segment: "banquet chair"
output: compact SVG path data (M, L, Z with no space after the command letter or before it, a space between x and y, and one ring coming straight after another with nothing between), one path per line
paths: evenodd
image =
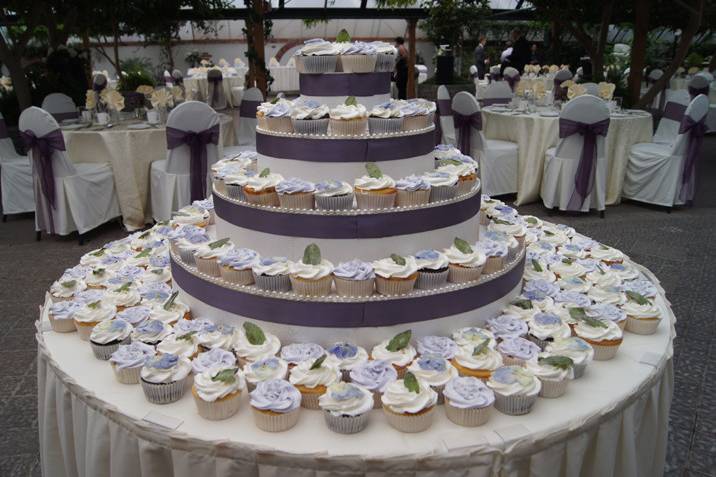
M97 92L101 91L108 86L108 79L104 73L95 73L92 78L92 89Z
M623 197L637 201L671 208L675 205L681 205L693 201L696 163L705 131L705 121L709 106L708 98L704 95L698 95L687 107L676 139L672 144L638 143L631 148L627 165L623 189Z
M458 92L452 100L452 107L456 133L457 144L463 154L469 155L478 161L482 190L482 194L493 195L500 195L517 192L518 156L518 145L510 141L486 139L482 132L482 118L479 104L475 97L467 92ZM506 83L502 83L505 87L509 89Z
M582 85L585 89L586 94L588 94L594 96L599 97L599 88L597 84L592 82L588 82L586 83L582 83Z
M678 135L679 127L687 107L690 102L690 98L687 90L667 90L666 95L666 101L663 113L659 121L658 125L651 142L669 145L673 143Z
M211 69L207 72L208 92L208 96L206 99L206 103L215 110L223 110L227 108L227 101L223 86L223 76L221 70L217 69Z
M45 110L35 107L30 107L22 112L19 121L19 129L27 147L32 166L32 182L35 206L35 227L39 239L42 231L60 235L67 235L75 231L79 233L81 245L85 233L120 215L112 168L107 163L73 163L65 150L64 140L56 120Z
M495 65L489 68L489 82L498 81L502 79L502 76L501 69L500 65Z
M68 119L76 119L79 115L77 107L72 99L68 96L62 93L51 93L44 98L42 103L41 108L50 113L56 121L61 122Z
M435 133L441 136L436 138L438 143L447 144L455 144L455 132L449 91L445 85L439 85L437 92L437 113L436 118L438 121L439 130Z
M498 104L507 104L511 102L513 97L513 93L509 85L506 81L493 81L487 85L487 86L480 102L483 107Z
M692 100L693 99L700 94L709 95L710 84L706 77L699 75L695 75L689 82L688 87L688 91Z
M565 81L572 79L573 77L572 73L567 69L562 69L555 73L553 80L552 94L553 100L565 101L567 98L567 88L562 88L560 85Z
M158 222L170 219L172 212L190 204L194 201L206 198L211 192L208 172L211 166L219 159L220 121L218 113L205 103L196 101L187 101L174 108L169 114L166 126L168 150L167 159L153 162L151 166L150 185L152 216Z
M512 67L506 67L503 72L503 80L508 83L512 92L514 92L520 79L520 73L516 68Z
M656 68L648 73L646 77L646 87L642 94L643 94L650 88L652 84L656 83L663 75L663 70ZM664 108L665 99L664 90L660 90L654 98L651 104L651 109L655 111L660 111Z
M557 146L546 151L541 188L541 195L544 205L549 209L557 207L561 210L587 212L591 209L596 209L603 213L605 207L607 172L607 163L608 159L605 155L605 138L608 130L610 113L606 103L601 99L592 95L583 95L573 99L564 105L559 117L559 133L560 139Z
M240 115L241 111L240 107L243 96L244 87L236 86L231 88L231 94L233 106L231 110L232 120L233 118L232 125L234 132L235 144L231 146L224 146L224 154L225 156L228 149L231 153L230 147L237 147L239 142L240 128L241 117Z
M263 100L263 96L261 92L258 88L253 87L243 92L243 95L239 103L239 112L238 131L237 138L238 146L223 147L223 153L224 157L234 156L244 150L255 150L256 144L256 129L257 125L256 112L257 108Z
M5 221L7 215L31 212L35 210L32 181L32 171L29 158L18 154L8 132L4 118L0 112L0 181L3 221Z

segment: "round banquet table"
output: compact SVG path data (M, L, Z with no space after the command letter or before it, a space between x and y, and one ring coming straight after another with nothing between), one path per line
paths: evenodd
M231 91L233 87L244 87L244 77L247 70L241 68L236 76L224 76L222 79L222 84L227 101L227 105L232 108L238 107L239 106L232 103L234 103ZM190 77L184 78L183 83L187 91L194 90L198 91L201 101L208 102L208 81L206 75L197 75Z
M74 125L61 128L69 158L76 163L109 163L113 171L116 191L125 227L130 231L140 229L151 219L149 196L150 170L152 161L167 159L166 131L164 126L149 127L145 129L133 129L140 121L121 121L110 128L102 128L98 126L76 129ZM220 146L228 146L235 144L235 135L231 116L220 114L221 135Z
M482 109L483 119L483 131L486 138L512 141L519 145L519 157L516 204L520 205L538 200L543 172L545 154L546 150L557 145L559 131L558 116L544 117L539 112L531 113L521 113L488 107ZM650 142L652 137L652 116L648 113L643 111L612 114L606 141L606 155L608 162L608 174L606 203L610 205L619 203L630 149L636 143Z
M285 433L266 433L255 428L245 392L239 413L228 420L212 422L199 417L189 392L178 402L162 406L147 403L140 387L117 383L108 363L94 358L89 344L80 342L75 333L62 334L51 332L44 307L38 325L38 400L42 475L58 477L147 476L322 476L496 476L556 475L565 476L662 476L665 459L669 410L673 388L672 345L675 319L658 281L651 273L637 266L659 289L655 302L664 317L654 335L644 336L627 333L614 360L591 363L582 379L570 382L565 395L557 399L539 399L531 413L523 416L508 416L493 410L487 423L477 428L458 427L446 418L442 407L438 408L433 425L427 432L406 435L390 428L379 410L372 411L367 429L355 435L339 435L327 430L320 412L302 409L298 425Z

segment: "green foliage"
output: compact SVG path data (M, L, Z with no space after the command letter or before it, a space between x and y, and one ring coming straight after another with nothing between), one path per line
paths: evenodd
M155 86L155 82L151 75L147 73L139 71L133 71L122 75L118 82L117 89L120 91L124 91L131 92L136 91L137 87L143 85Z
M394 352L399 351L405 348L409 345L412 334L412 330L406 330L393 337L386 346L386 350L390 352Z
M418 393L420 392L420 387L416 377L412 372L407 372L404 377L403 381L405 386L408 391Z
M474 36L479 27L481 20L489 14L489 1L485 0L422 0L421 5L428 13L429 17L420 22L420 27L435 45L447 44L458 49L462 44L463 40L466 35Z
M303 258L303 263L309 265L318 265L321 263L322 259L320 250L317 244L311 243L305 248Z
M122 71L128 73L138 72L150 75L154 68L150 59L146 57L134 57L121 60L120 65Z
M700 54L696 52L692 52L687 56L685 60L685 64L686 68L697 67L701 68L704 61L704 57Z

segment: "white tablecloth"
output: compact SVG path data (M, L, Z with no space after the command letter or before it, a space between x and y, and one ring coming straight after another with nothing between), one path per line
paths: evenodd
M116 190L125 227L129 230L141 229L151 218L149 195L149 178L151 163L158 160L166 159L167 155L166 134L163 126L139 130L126 128L131 123L120 123L109 129L94 131L86 129L74 130L62 130L69 157L74 163L108 163L112 166ZM221 114L221 145L226 146L235 144L234 129L231 124L232 120L230 116Z
M199 92L199 98L194 98L204 102L208 102L208 81L205 75L186 78L183 80L186 91L195 90ZM234 105L231 90L234 87L243 87L245 82L244 79L244 73L236 76L224 76L222 80L222 84L227 101L227 105L232 108L237 107L239 105Z
M271 86L271 91L276 92L299 91L299 75L295 66L270 66L269 71L274 80Z
M493 411L487 424L478 428L462 428L448 421L439 407L433 427L420 434L402 434L389 427L379 409L371 412L369 427L357 435L338 435L327 430L320 412L302 409L298 425L289 431L273 434L260 431L254 425L245 394L239 413L228 420L212 422L199 418L189 392L177 403L161 406L147 403L139 386L122 385L116 381L108 363L94 359L90 347L74 334L59 334L49 331L38 332L38 389L41 462L44 475L56 477L151 476L308 476L315 477L368 475L375 476L514 476L657 477L662 475L665 458L669 410L673 388L672 347L674 318L661 290L656 302L665 317L655 335L641 336L627 333L615 360L591 363L584 377L570 383L565 395L557 399L539 399L530 415L509 416ZM150 411L179 420L175 429L162 428L143 419ZM43 315L40 330L48 328Z
M517 143L519 147L519 161L517 205L538 201L542 177L546 150L557 144L559 130L557 117L544 117L537 114L515 114L491 111L483 108L483 130L486 138L506 140ZM606 140L606 153L608 160L608 175L606 203L610 205L618 203L620 199L629 150L635 143L650 142L652 135L652 117L647 113L624 116L612 116Z

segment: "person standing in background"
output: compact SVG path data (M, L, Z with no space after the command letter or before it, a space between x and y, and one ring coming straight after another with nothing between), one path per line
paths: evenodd
M522 72L524 70L524 66L530 61L531 55L530 47L521 30L515 29L512 33L513 46L512 51L508 58L510 66L514 67L518 72Z
M479 42L474 52L475 61L475 65L477 69L478 78L481 80L484 79L485 74L486 70L486 53L485 49L486 41L486 37L484 34L479 36Z
M398 93L398 99L407 99L408 62L408 51L404 44L404 37L397 37L395 40L395 44L398 54L398 59L395 68L395 80Z
M540 65L541 63L541 55L538 50L538 47L536 43L531 44L530 57L530 61L529 63L533 65Z

